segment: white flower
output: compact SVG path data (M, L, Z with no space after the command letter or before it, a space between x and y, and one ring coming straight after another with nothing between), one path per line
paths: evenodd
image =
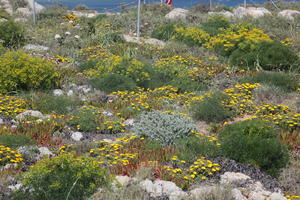
M69 24L73 24L74 22L75 21L71 20L70 19Z
M56 34L55 37L55 39L61 39L61 36L58 34Z
M70 35L72 33L69 32L65 32L65 35Z
M78 35L73 36L77 39L80 39L80 36Z

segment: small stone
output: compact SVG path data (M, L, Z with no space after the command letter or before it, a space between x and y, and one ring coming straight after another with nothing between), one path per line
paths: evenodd
M9 189L13 191L19 190L22 186L22 185L23 184L19 183L15 185L12 185L8 186Z
M83 137L83 134L80 132L74 132L71 134L71 138L76 141L80 141Z
M74 38L78 39L82 38L78 35L75 35Z
M248 197L248 200L266 200L266 195L265 197L262 193L258 192L251 192Z
M63 38L58 34L56 34L54 38L57 40Z
M270 196L270 200L287 200L287 198L282 195L283 194L277 193L272 193Z
M40 155L41 157L45 155L53 155L53 153L46 147L39 147L38 149L40 153Z
M71 33L67 31L66 33L65 31L65 35L71 35Z
M53 89L53 95L56 96L62 96L64 94L63 90L59 89L55 89L54 91Z
M117 181L117 182L123 186L127 186L131 180L131 178L127 176L117 176L115 177Z
M103 115L106 116L111 117L109 116L113 116L113 112L107 111L103 111Z
M184 19L187 18L189 11L185 9L180 8L176 8L174 9L168 13L165 17L168 19L175 19L180 18Z
M49 49L50 48L45 46L33 44L28 44L23 47L25 50L33 51L37 51L41 52L44 51L48 51Z
M235 188L236 189L234 189L231 191L233 199L236 200L246 200L248 199L244 196L243 195L240 190L239 190Z
M195 199L199 199L204 196L205 196L213 190L215 188L212 186L201 186L203 187L196 188L190 191L191 196Z
M0 125L1 125L5 124L4 120L1 118L0 119Z
M223 184L227 184L235 186L239 186L244 184L249 180L251 180L252 179L248 176L244 174L240 173L229 172L225 172L224 174L220 176L221 180L220 183Z
M67 96L73 96L74 94L73 90L70 90L67 92Z
M38 118L39 119L43 119L44 117L42 113L38 111L32 110L28 110L24 112L17 115L16 118L16 119L20 120L24 120L25 118L29 116Z
M133 127L133 126L135 122L135 120L133 119L126 119L128 120L124 121L124 124L129 127Z

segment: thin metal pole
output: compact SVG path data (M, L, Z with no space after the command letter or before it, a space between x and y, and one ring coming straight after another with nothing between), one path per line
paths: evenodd
M140 37L140 12L141 4L141 0L138 0L138 9L137 24L137 37Z
M212 10L212 0L210 0L209 3L210 10Z
M248 7L247 6L247 0L244 0L244 8Z
M33 14L33 21L35 25L36 23L36 11L35 0L32 0L33 6L32 4Z

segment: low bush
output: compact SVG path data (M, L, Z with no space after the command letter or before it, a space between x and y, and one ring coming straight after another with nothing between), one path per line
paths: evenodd
M1 67L0 76L0 93L5 93L21 89L25 90L36 89L49 89L57 86L59 82L60 78L60 73L56 67L52 63L38 57L33 57L21 51L13 52L14 51L9 51L0 56L0 69Z
M174 143L176 139L183 137L191 133L191 131L195 130L195 126L193 124L191 120L183 116L175 114L164 113L159 111L152 111L154 112L143 113L140 117L140 121L134 125L133 129L132 129L134 133L141 137L146 137L150 139L158 142L163 145L169 145Z
M46 6L42 11L38 13L38 17L40 20L52 18L60 18L65 15L67 14L67 7L66 7L62 5L56 5L54 6Z
M25 37L23 27L19 24L11 20L7 20L9 21L1 22L0 23L0 40L4 41L3 42L3 45L6 47L16 48L24 45L25 43Z
M2 145L14 148L27 145L31 145L35 143L36 142L29 137L30 136L24 135L16 135L10 134L8 135L0 135L0 145Z
M90 82L93 87L102 91L109 93L116 91L122 91L126 90L130 91L136 89L136 83L130 78L123 75L117 74L111 74L104 77L101 77L93 78Z
M175 28L176 33L173 35L172 39L174 39L178 41L180 41L190 46L201 46L209 40L210 36L208 33L201 29L194 27L188 27L186 28L182 27L179 27Z
M85 71L86 70L93 69L95 68L97 63L98 63L98 60L96 59L90 59L92 60L88 60L84 62L83 62L78 66L78 70L81 72Z
M222 102L228 100L229 97L221 93L217 92L208 97L207 97L203 100L194 102L191 106L191 112L193 116L196 120L202 120L208 122L206 123L217 122L221 122L228 118L232 117L236 114L234 113L236 112L227 110L223 105Z
M221 145L222 154L227 157L235 160L239 162L244 163L252 164L258 167L262 170L268 173L273 176L277 176L280 169L286 166L288 162L288 153L287 149L285 145L281 144L279 136L276 132L270 125L263 121L258 119L252 119L225 126L224 130L220 132L219 136Z
M208 89L209 88L205 85L196 81L191 80L189 77L181 77L183 78L178 78L171 81L169 84L170 85L175 86L173 87L178 88L179 92L189 92L200 91L204 91Z
M270 86L277 87L287 92L295 91L297 89L298 85L298 81L297 77L292 74L281 72L260 72L256 74L255 74L252 76L248 76L241 78L240 82L247 83L258 83L265 84Z
M263 41L258 43L253 49L249 48L250 47L244 48L239 48L232 52L229 58L231 64L239 66L244 66L250 69L255 69L274 70L287 70L292 69L299 59L297 55L286 46L280 43L267 41Z
M210 35L216 35L223 32L222 31L221 29L225 29L230 27L230 23L229 20L221 16L215 15L217 16L210 17L207 22L202 24L202 29L208 33Z
M157 39L166 41L170 39L176 34L176 30L175 30L178 25L172 22L168 22L168 23L161 25L154 29L151 36L154 38L158 38Z
M70 97L66 96L55 96L52 94L45 94L35 101L33 105L34 109L41 111L43 113L49 113L54 112L58 114L66 114L72 110L78 103Z
M101 186L108 186L110 183L110 178L106 173L104 168L99 166L98 162L93 158L85 156L77 157L73 154L63 154L50 158L44 159L39 161L25 173L22 176L23 188L15 195L15 199L21 199L23 198L35 200L43 199L54 200L60 199L79 200L85 199L91 195ZM32 192L24 193L24 188L34 191Z

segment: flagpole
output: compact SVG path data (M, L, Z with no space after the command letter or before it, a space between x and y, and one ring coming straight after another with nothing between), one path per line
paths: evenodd
M36 23L36 11L35 0L32 0L33 6L32 4L33 14L33 21L35 25Z
M138 0L138 8L137 23L137 36L139 39L140 35L140 14L141 0Z

